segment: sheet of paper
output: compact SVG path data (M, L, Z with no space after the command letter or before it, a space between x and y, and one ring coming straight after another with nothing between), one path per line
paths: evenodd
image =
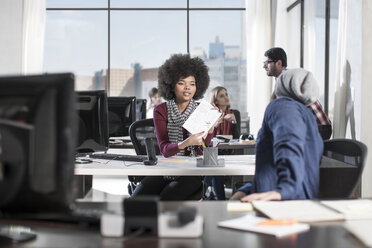
M206 132L209 130L221 115L219 111L206 101L202 100L198 106L194 111L189 117L184 124L183 127L192 134L198 133L203 131Z
M352 199L348 200L337 200L321 201L321 203L343 214L344 214L346 220L359 219L372 219L372 200L366 199Z
M261 221L266 220L266 218L259 217L249 214L245 215L245 216L238 218L219 222L218 225L220 227L230 228L240 230L248 231L273 235L277 237L281 237L304 231L309 230L310 226L307 224L302 223L298 223L293 225L285 225L261 226L257 224Z
M372 237L371 232L372 220L355 220L351 221L347 221L345 224L345 228L359 239L368 247L372 247Z
M290 219L294 218L301 222L310 222L325 221L342 220L344 219L344 215L333 210L325 206L318 202L309 200L293 200L289 201L253 201L254 208L260 211L270 218L275 219Z

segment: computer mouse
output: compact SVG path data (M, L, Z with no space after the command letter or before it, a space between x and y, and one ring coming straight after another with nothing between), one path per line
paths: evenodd
M37 235L31 228L23 226L13 225L9 225L5 226L1 226L0 229L0 243L14 243L21 242L34 239L38 236Z

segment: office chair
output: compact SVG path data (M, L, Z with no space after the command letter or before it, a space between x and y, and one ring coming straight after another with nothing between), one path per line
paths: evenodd
M324 151L323 156L342 162L337 164L337 166L320 166L319 198L355 198L359 197L360 191L356 197L354 191L358 188L366 159L367 153L367 147L362 143L358 141L349 139L334 139L330 140L324 141Z
M154 127L153 118L135 121L129 128L129 134L133 145L137 155L147 155L146 148L145 139L150 138L154 139L155 149L156 154L159 155L160 151L157 141L155 132ZM128 186L128 193L131 195L134 191L136 186L143 178L143 176L129 176L128 178L130 182ZM199 200L203 198L204 192L204 185L202 185L195 193L190 196L187 200Z
M136 99L136 120L139 120L146 119L146 110L147 100L145 99Z

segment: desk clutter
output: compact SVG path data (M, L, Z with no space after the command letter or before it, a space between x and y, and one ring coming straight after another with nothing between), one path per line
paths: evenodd
M251 214L248 214L242 217L230 220L218 222L218 227L230 228L239 230L248 231L266 234L273 235L279 238L285 236L297 233L306 231L310 229L310 225L302 223L289 223L287 224L283 222L280 222L284 224L263 224L265 223L269 223L267 218L259 217L255 216Z
M132 237L145 235L146 236L157 236L163 238L197 238L203 235L203 216L197 213L196 207L182 205L178 207L177 211L167 211L159 213L158 208L158 204L159 198L151 196L143 196L139 197L123 199L124 216L120 215L106 214L101 216L101 234L106 237Z

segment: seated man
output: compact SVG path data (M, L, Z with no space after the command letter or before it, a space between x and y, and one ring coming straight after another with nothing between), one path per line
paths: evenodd
M263 67L266 71L267 75L275 77L276 82L281 73L285 71L287 67L287 59L286 52L282 48L278 47L274 47L266 51L264 55L267 59L264 63ZM319 131L323 140L327 140L331 137L332 131L332 127L331 122L327 116L324 112L320 103L318 99L312 103L307 106L313 113L316 118L318 126ZM275 93L272 94L272 99L275 99Z
M232 197L231 200L251 201L256 200L276 200L309 199L318 197L319 171L319 167L323 150L323 142L318 130L316 121L313 115L307 106L316 100L318 92L318 87L311 73L302 69L291 69L282 72L276 84L274 93L277 97L267 106L264 117L263 122L256 141L256 163L255 176L253 184L249 183L240 188Z

